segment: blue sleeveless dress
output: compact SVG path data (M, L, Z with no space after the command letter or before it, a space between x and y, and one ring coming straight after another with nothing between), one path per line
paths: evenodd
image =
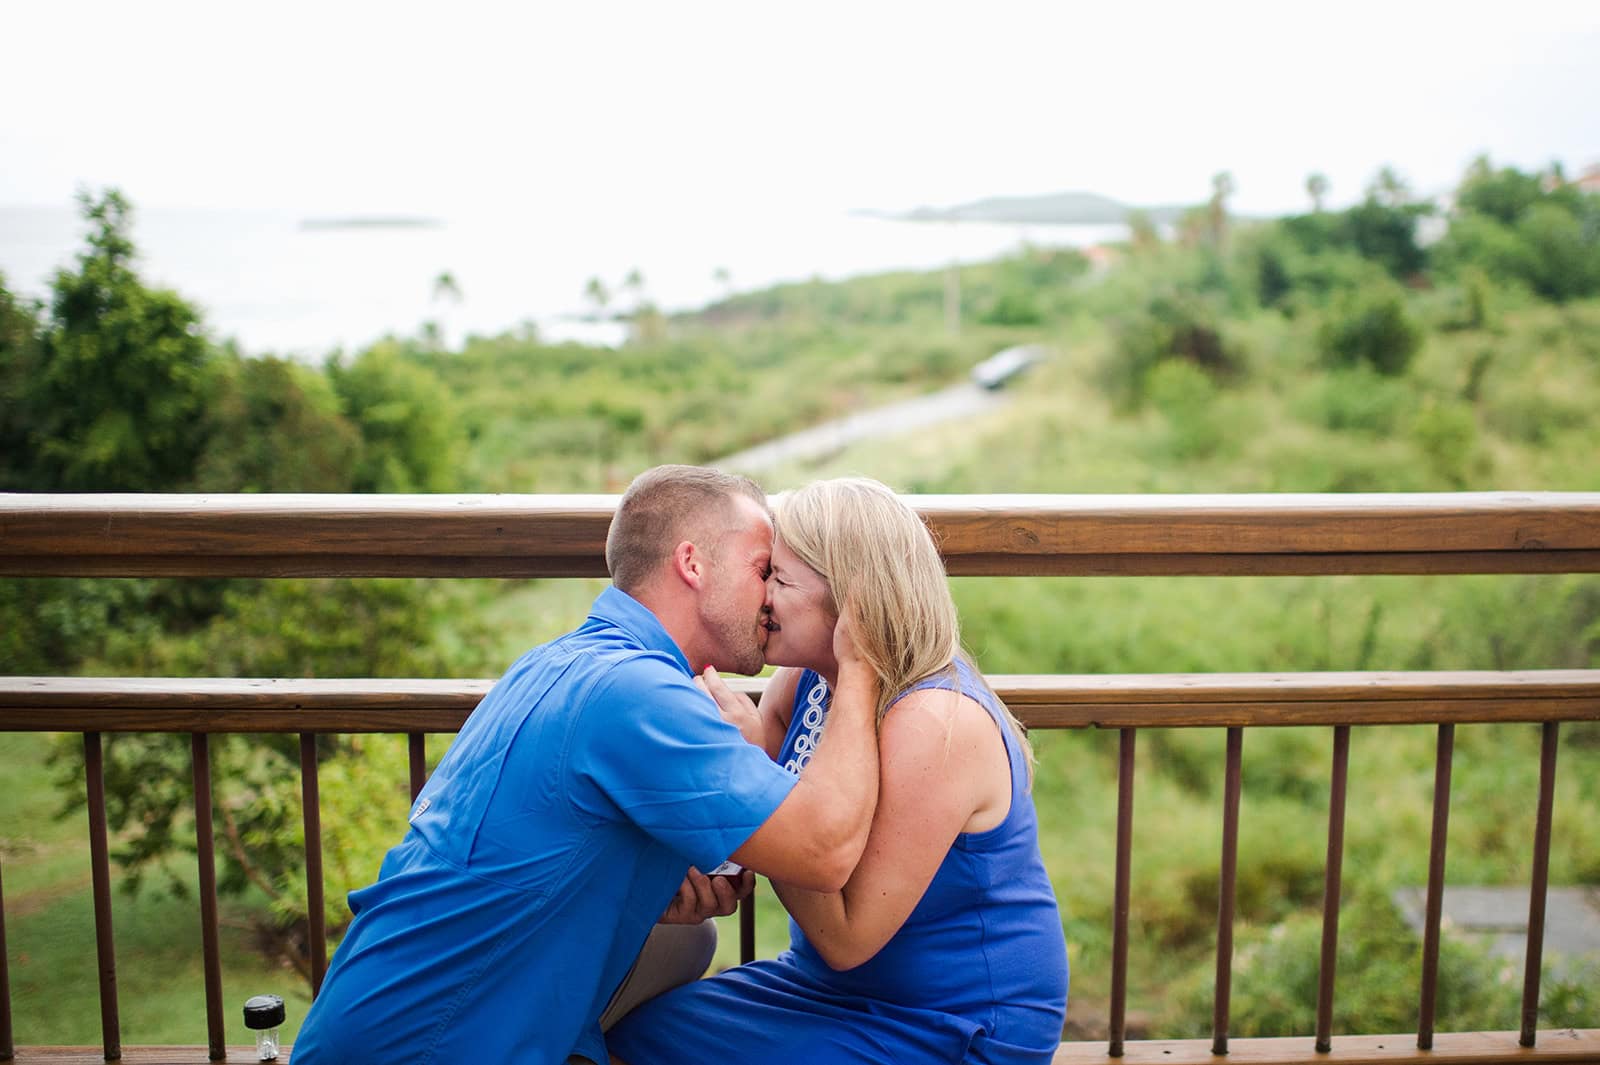
M1035 811L1027 789L1028 767L996 700L963 660L952 669L912 686L958 690L985 706L1003 735L1012 775L1011 808L1002 823L990 830L959 835L918 904L894 937L868 962L844 973L831 970L791 919L791 947L776 959L753 962L679 988L637 1007L607 1034L608 1050L632 1065L694 1065L723 1060L749 1065L958 1062L988 1065L1048 1065L1060 1043L1068 990L1068 966L1059 910L1039 852ZM778 762L798 774L809 762L827 714L829 695L825 680L806 670L798 683L790 726Z

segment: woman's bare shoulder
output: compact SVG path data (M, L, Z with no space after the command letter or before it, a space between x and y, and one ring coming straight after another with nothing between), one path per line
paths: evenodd
M803 671L797 667L780 667L770 677L761 700L762 711L772 714L786 726L791 717L799 680Z
M931 737L941 741L954 740L960 737L985 735L994 731L993 721L989 713L973 694L940 687L926 687L912 690L896 701L885 717L882 729L882 742L886 752L902 745L926 742Z

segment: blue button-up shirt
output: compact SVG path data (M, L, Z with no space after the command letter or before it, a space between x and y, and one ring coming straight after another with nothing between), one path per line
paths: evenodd
M628 595L612 587L598 597L584 626L519 658L476 708L412 807L409 833L386 856L376 883L349 896L355 917L293 1047L296 1065L373 1062L564 1062L571 1053L607 1061L597 1019L692 864L705 871L721 863L766 821L796 781L722 719L713 701L695 687L688 662L653 614Z

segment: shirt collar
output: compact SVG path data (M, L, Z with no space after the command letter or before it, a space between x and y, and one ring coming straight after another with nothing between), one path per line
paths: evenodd
M652 612L629 594L611 585L597 597L588 615L592 619L619 627L634 637L646 648L667 654L680 664L686 676L693 674L685 655Z

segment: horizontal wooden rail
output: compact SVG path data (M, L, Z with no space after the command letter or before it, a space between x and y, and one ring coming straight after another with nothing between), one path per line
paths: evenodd
M1600 572L1600 493L907 496L933 529L952 575L1242 575L1416 573ZM604 576L603 542L618 497L606 495L127 495L0 494L0 576Z
M990 682L1023 723L1033 728L1226 727L1532 722L1600 719L1600 670L1538 670L1532 671L1093 675L992 675ZM296 680L274 679L0 677L0 730L69 732L444 733L457 731L493 682L485 680ZM765 678L731 678L733 687L759 698Z

